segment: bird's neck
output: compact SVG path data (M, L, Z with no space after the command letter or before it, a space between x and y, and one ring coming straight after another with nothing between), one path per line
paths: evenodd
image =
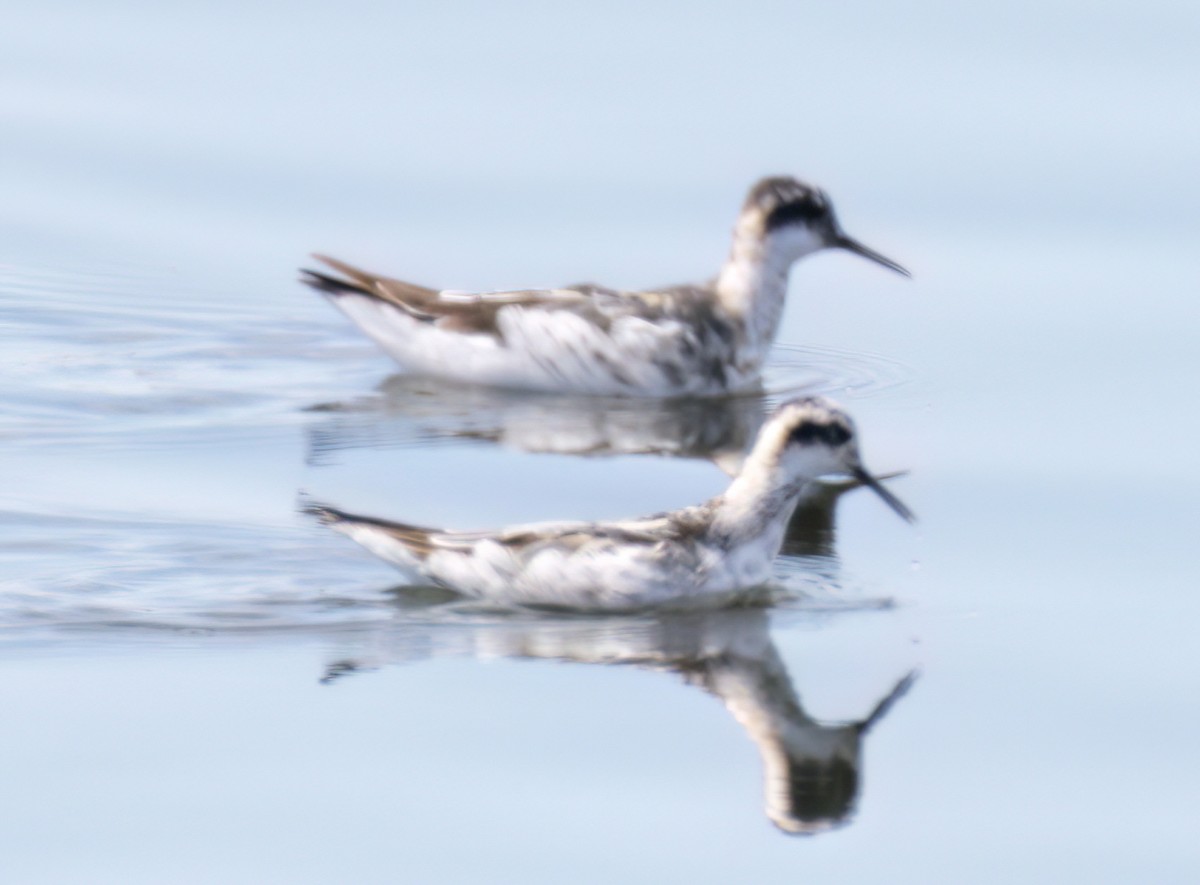
M713 523L714 532L736 543L746 542L759 538L768 539L774 547L776 540L781 548L786 527L809 480L789 475L775 464L767 465L750 459L737 477L716 501L716 511Z
M717 276L715 286L717 298L723 310L743 327L746 349L761 361L775 339L782 315L787 292L789 270L797 256L792 252L784 250L776 238L766 237L756 230L746 230L740 225L735 231L730 256Z

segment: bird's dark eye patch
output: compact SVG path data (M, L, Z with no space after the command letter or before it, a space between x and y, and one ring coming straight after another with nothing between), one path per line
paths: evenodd
M789 435L789 443L796 443L807 445L818 443L823 443L830 446L839 446L850 440L851 432L841 423L823 424L810 421L806 421L794 429Z
M792 223L809 223L827 214L828 208L826 202L810 197L785 203L778 206L769 213L766 220L766 230L771 231Z

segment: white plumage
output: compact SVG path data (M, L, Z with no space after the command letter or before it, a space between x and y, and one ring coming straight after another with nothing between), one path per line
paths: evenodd
M408 371L497 386L606 395L717 395L755 387L782 316L790 267L800 257L825 248L844 248L906 275L906 270L842 233L826 194L791 178L765 178L751 190L735 226L731 255L715 279L703 284L673 286L638 292L623 292L588 283L559 288L478 293L434 289L367 273L341 261L317 256L342 276L305 270L305 282L328 295L348 317Z
M600 523L564 522L519 526L495 532L451 532L360 516L315 504L309 510L377 555L400 568L411 580L429 582L502 605L540 605L592 610L621 610L668 604L723 603L761 590L770 580L771 565L782 544L787 523L806 488L820 476L847 473L874 490L905 519L913 518L907 508L862 467L850 417L822 398L802 398L783 404L763 427L741 471L723 494L701 505L639 519Z

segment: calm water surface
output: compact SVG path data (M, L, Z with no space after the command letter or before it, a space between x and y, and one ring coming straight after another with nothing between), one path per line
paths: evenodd
M770 7L611 9L583 14L519 5L497 21L481 6L412 10L182 6L167 13L129 2L108 9L29 9L0 41L7 86L0 250L0 693L6 754L2 879L15 882L994 881L1193 881L1199 874L1195 624L1200 616L1192 538L1200 522L1193 381L1197 368L1195 116L1190 114L1197 15L1185 5L1023 8L984 14L928 2L897 16ZM338 313L293 280L312 248L425 282L461 288L551 284L587 277L630 287L701 278L715 271L745 186L775 170L807 176L829 188L848 231L913 268L912 283L839 253L801 262L764 395L716 404L647 404L496 393L401 376ZM308 497L383 516L468 528L544 519L622 517L696 502L720 490L773 402L796 390L840 398L859 420L865 458L921 516L912 529L867 494L830 492L804 509L776 569L785 597L772 608L605 618L505 612L398 585L396 573L298 512Z

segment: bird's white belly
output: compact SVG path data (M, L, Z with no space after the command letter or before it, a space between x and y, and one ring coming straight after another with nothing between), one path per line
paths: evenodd
M672 604L703 603L711 597L722 597L762 586L770 579L770 559L758 551L734 551L731 555L712 548L700 548L697 556L676 556L658 546L642 545L617 546L596 551L576 551L550 546L522 558L494 540L480 541L468 551L438 551L431 555L424 570L440 582L472 596L507 605L543 605L595 610L618 610Z
M418 319L376 299L346 295L335 303L397 362L410 371L446 377L463 382L551 391L577 391L591 394L652 396L719 393L739 385L719 384L696 373L664 370L663 364L675 358L687 329L677 320L651 321L637 316L618 316L604 329L583 316L567 311L548 311L511 306L498 315L499 336L450 330Z

